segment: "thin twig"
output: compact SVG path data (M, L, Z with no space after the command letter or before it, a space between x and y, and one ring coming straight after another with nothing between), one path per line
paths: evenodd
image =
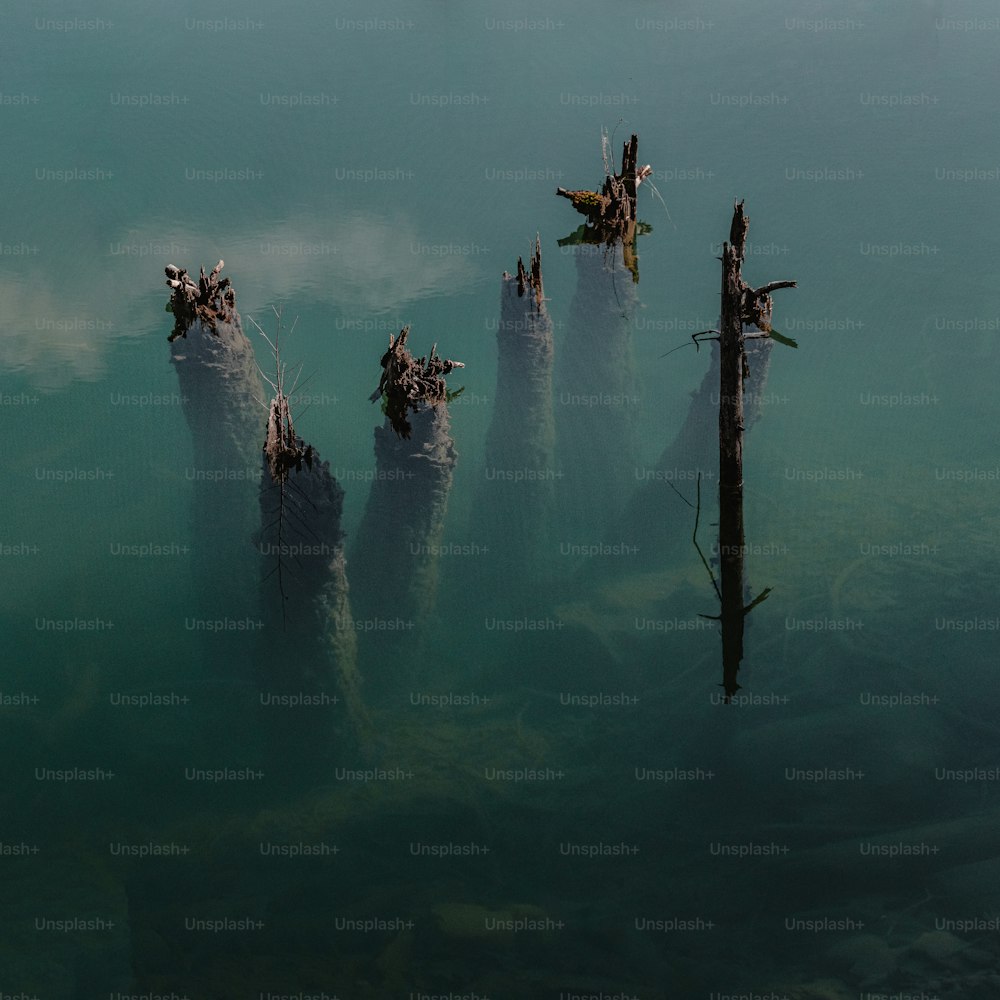
M701 343L714 340L718 340L721 334L718 330L711 329L709 330L699 331L691 335L691 339L697 351ZM660 356L665 357L677 350L689 345L686 342ZM700 341L696 338L714 333L716 336L706 337L706 341Z
M692 540L698 552L704 566L710 577L714 589L721 604L722 598L715 577L697 541L697 534L700 518L700 470L696 481L697 493L697 503L696 516ZM716 616L701 616L704 617L718 617Z

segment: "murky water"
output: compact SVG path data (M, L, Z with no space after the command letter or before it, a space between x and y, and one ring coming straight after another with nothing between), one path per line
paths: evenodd
M577 7L548 12L523 5L239 6L48 5L8 13L0 47L5 218L0 233L0 384L8 487L0 521L5 653L0 693L4 724L2 989L56 999L142 993L183 996L461 997L994 996L997 953L997 482L994 375L1000 304L992 253L999 146L993 120L998 22L989 4L894 3ZM287 607L261 514L259 468L205 470L220 429L196 424L172 354L164 265L208 269L222 257L262 373L274 377L269 337L280 306L295 425L342 487L348 604L301 602L302 550L287 552ZM692 539L700 479L699 539L710 571L716 520L709 345L694 351L690 335L717 323L720 254L736 198L745 198L751 236L743 275L753 284L795 278L798 288L775 293L774 327L799 347L774 346L744 453L747 596L773 590L747 617L737 703L723 705L717 595ZM457 359L446 423L414 430L425 458L373 453L381 354L406 323L413 353ZM614 163L632 131L654 174L639 190L638 285L621 257L561 243L583 220L554 190L600 187L604 128ZM501 274L528 259L539 234L545 314L501 312ZM520 355L498 364L498 336L526 334ZM235 431L262 445L267 410Z

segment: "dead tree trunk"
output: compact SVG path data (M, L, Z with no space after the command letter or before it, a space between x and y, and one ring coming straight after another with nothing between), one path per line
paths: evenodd
M262 460L263 474L260 495L260 529L256 539L261 558L260 571L264 622L276 648L294 647L297 655L276 661L265 657L263 679L270 687L322 689L328 678L316 655L321 633L315 603L327 585L329 564L342 554L341 518L344 492L315 449L296 434L289 413L288 397L280 389L270 403Z
M262 561L263 618L266 628L262 659L262 681L268 691L280 694L305 694L325 705L342 700L353 736L363 744L370 738L368 717L361 699L357 657L357 639L351 616L341 526L344 492L317 451L294 432L280 362L275 397L271 401L262 461L264 473L260 496L261 528L258 540Z
M720 390L721 372L718 340L710 340L710 363L699 387L691 393L691 400L683 425L652 466L636 471L637 486L628 501L620 527L616 526L611 534L637 546L636 566L652 569L676 558L677 553L690 547L690 504L694 504L694 484L700 478L703 484L712 484L717 477ZM760 333L756 326L745 325L743 331L749 374L743 381L744 409L744 438L759 418L766 387L773 341L768 338L746 340L746 334Z
M641 180L651 173L651 166L637 167L637 135L623 145L620 173L606 176L601 192L557 188L588 221L559 245L574 245L579 278L571 307L570 330L560 350L556 371L558 388L556 415L558 457L562 468L559 491L562 514L560 524L568 534L565 540L575 543L602 540L609 525L618 525L632 484L636 466L635 449L637 395L631 337L638 274L635 240L640 228L636 216L636 193Z
M505 594L517 593L519 600L531 600L528 590L545 586L554 564L548 546L555 508L555 435L552 388L553 331L543 295L540 243L537 239L528 269L518 257L516 276L504 272L501 281L501 307L498 334L498 368L492 420L486 437L484 478L476 493L475 540L482 539L485 552L476 561L476 573L485 572L490 596L503 602Z
M621 243L609 249L585 244L576 247L577 287L570 308L569 327L556 360L555 416L559 467L558 493L564 541L579 543L602 540L609 525L618 525L634 481L639 398L632 345L632 321L636 299L635 288L624 268Z
M744 214L742 201L735 205L729 241L722 245L722 299L719 335L720 371L719 428L719 556L720 560L724 689L727 703L738 690L737 675L743 655L744 618L757 601L745 605L744 556L746 552L743 515L743 444L745 425L744 400L744 378L748 376L748 360L745 347L745 327L751 323L763 332L756 336L765 337L770 334L772 306L770 293L779 288L796 286L793 281L777 281L755 289L745 282L741 273L749 220Z
M385 635L412 637L436 604L439 557L456 456L451 434L444 375L463 364L437 357L435 347L428 358L414 359L405 346L409 328L404 328L382 358L383 375L371 401L381 400L386 416L383 426L375 428L375 475L350 561L360 569L353 602L365 631Z
M607 175L601 192L557 188L557 195L568 198L576 209L587 218L586 230L581 238L587 242L611 246L617 243L633 243L636 232L637 217L636 213L637 191L639 183L653 172L651 166L637 167L637 135L633 134L623 146L621 171L616 175ZM631 267L634 281L638 282L638 271Z
M251 344L243 332L230 280L218 278L223 265L221 259L209 276L202 269L197 283L183 270L172 265L166 267L167 283L172 289L169 307L176 321L170 339L172 362L177 373L184 411L192 435L193 463L184 474L193 484L193 519L197 533L192 562L198 583L197 616L213 621L256 619L259 609L252 538L257 522L255 506L260 470L258 438L264 395Z

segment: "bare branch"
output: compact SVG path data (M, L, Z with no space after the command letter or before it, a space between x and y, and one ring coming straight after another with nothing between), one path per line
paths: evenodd
M793 288L797 287L796 281L792 280L782 280L767 283L759 288L753 290L753 294L759 298L775 290L783 288Z

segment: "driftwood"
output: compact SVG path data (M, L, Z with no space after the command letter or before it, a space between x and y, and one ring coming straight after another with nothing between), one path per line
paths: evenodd
M407 325L396 338L390 337L389 347L380 361L383 372L378 386L369 398L373 402L383 399L385 412L394 431L402 438L409 438L412 430L407 414L427 406L434 406L447 399L447 387L442 376L465 365L460 362L442 359L436 355L436 343L432 348L430 356L414 359L405 345L409 330Z
M528 586L543 586L552 573L553 560L549 551L555 508L555 430L552 393L553 327L545 303L542 281L540 242L538 238L527 268L519 257L515 274L502 274L500 320L497 335L498 363L492 420L486 437L484 477L476 496L475 531L487 551L477 563L477 576L481 567L489 573L491 598L514 591L524 595Z

